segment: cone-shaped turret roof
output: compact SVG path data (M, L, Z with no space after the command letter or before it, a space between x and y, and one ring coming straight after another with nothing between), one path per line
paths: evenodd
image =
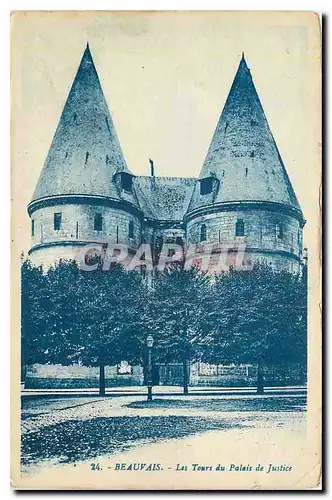
M256 90L250 72L243 54L237 72L220 118L200 174L201 179L212 175L219 180L218 191L210 195L200 195L199 184L195 189L188 211L207 205L221 203L253 201L281 203L300 211L300 207L270 129Z
M122 171L129 172L115 130L88 45L87 45L64 108L42 171L33 196L33 201L45 197L70 194L104 196L119 200L122 196L113 180L114 173ZM126 200L137 204L132 195L130 200L126 194Z

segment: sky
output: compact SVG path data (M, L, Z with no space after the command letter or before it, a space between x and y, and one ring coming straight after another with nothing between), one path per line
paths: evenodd
M318 19L313 13L170 12L42 12L29 12L12 15L11 97L12 101L12 209L13 237L17 248L26 252L30 245L30 224L26 209L31 198L82 55L88 42L124 155L130 170L135 174L149 174L149 157L154 160L156 175L198 177L243 51L271 129L307 222L303 240L308 247L312 236L317 234L319 222L317 209L320 181L320 125L320 36Z

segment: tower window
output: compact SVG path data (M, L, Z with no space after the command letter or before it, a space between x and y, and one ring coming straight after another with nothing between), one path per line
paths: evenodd
M130 221L129 224L129 229L128 234L129 232L129 238L134 238L134 225L133 221Z
M277 238L282 239L284 238L284 234L283 227L281 224L277 224L276 227L276 234Z
M31 221L31 235L34 236L35 236L35 222L33 218Z
M202 179L200 182L200 194L203 195L209 194L212 192L213 186L213 178L211 177L207 177L209 178Z
M207 237L206 239L207 233L206 226L207 225L203 224L200 229L200 242L206 241Z
M54 213L54 230L57 231L61 229L62 215L62 213Z
M102 224L103 220L102 219L102 215L99 213L98 213L94 215L94 230L98 231L102 231Z
M242 219L238 219L236 223L235 232L235 236L244 236L244 221Z

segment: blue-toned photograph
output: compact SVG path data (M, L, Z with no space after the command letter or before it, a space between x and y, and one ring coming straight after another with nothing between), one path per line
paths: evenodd
M317 130L310 125L310 112L319 116L319 102L314 108L315 71L319 74L318 18L313 13L291 13L293 24L284 13L171 12L119 13L106 12L30 13L24 18L19 12L12 18L13 36L23 40L12 65L22 75L13 112L17 127L15 159L25 172L14 178L14 192L20 193L19 243L14 243L20 254L20 376L20 479L22 487L90 489L246 489L304 489L303 471L313 458L308 443L307 388L311 378L308 357L308 291L319 285L310 270L318 262L312 242L316 239L319 161L314 165ZM316 473L307 480L312 487L319 477Z

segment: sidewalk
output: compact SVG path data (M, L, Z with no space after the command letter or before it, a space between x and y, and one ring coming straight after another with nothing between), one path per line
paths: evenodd
M52 389L27 389L21 388L21 397L86 397L99 396L99 392L98 388ZM204 396L221 395L225 395L229 396L234 395L256 395L256 387L215 387L193 386L189 388L189 394L194 396L199 395ZM139 395L145 395L147 391L146 386L131 386L125 387L120 387L106 388L106 397L113 397ZM284 386L282 387L266 387L263 395L280 395L284 393L288 395L306 395L306 386ZM153 396L183 396L183 389L179 386L155 386L153 389Z

